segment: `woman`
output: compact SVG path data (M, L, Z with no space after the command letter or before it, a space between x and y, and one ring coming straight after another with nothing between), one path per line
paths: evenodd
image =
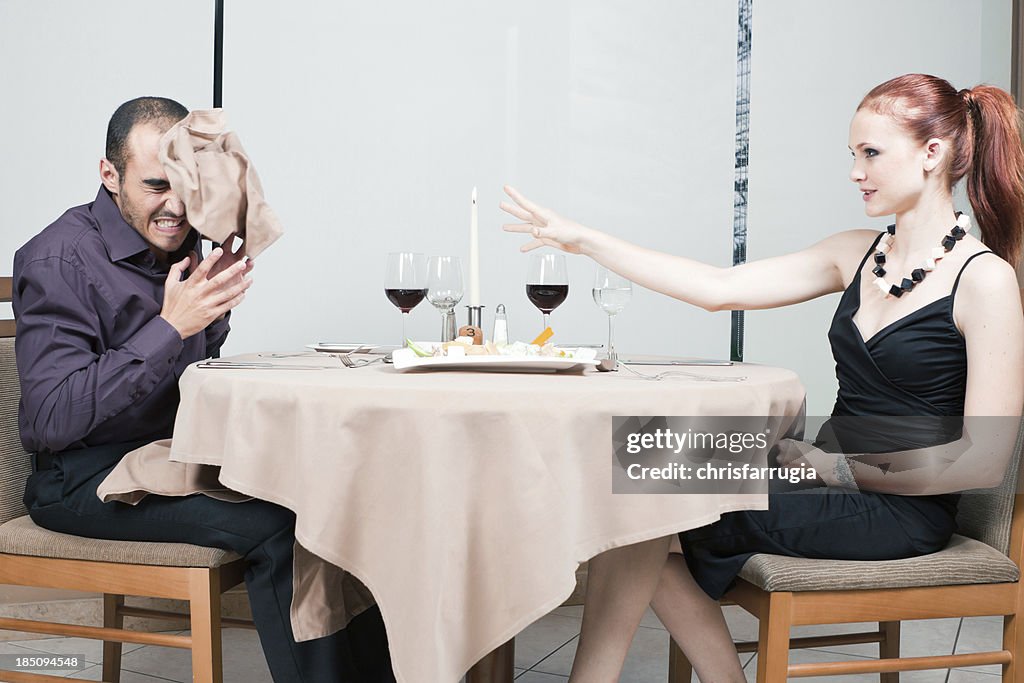
M532 234L523 252L546 245L585 255L641 285L711 311L773 308L843 291L829 334L840 387L832 419L908 416L931 418L1020 415L1024 398L1024 320L1015 272L1024 236L1024 160L1020 113L1007 93L989 85L958 91L945 80L913 73L877 85L861 102L851 123L849 146L854 160L850 178L861 192L868 217L896 215L888 231L852 230L834 235L800 252L725 269L649 250L572 222L506 188L515 205L503 202L502 208L523 222L505 225L507 231ZM629 644L648 601L688 657L702 681L744 681L744 676L718 603L749 556L756 552L839 559L881 560L920 555L942 549L955 529L956 490L985 485L925 467L897 478L867 462L789 441L780 460L784 464L811 463L828 486L811 495L769 495L769 510L731 513L712 525L680 534L683 556L668 554L669 538L613 550L592 560L582 631L571 681L616 681ZM982 239L963 233L970 220L954 211L952 188L966 176L967 192ZM926 458L929 449L903 443L899 455ZM863 493L854 496L846 486L857 486Z

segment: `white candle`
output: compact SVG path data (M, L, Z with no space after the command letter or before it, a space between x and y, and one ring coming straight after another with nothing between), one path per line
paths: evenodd
M479 253L478 230L477 197L477 190L475 186L472 191L471 204L470 245L469 277L470 281L469 302L470 306L480 306L479 279Z

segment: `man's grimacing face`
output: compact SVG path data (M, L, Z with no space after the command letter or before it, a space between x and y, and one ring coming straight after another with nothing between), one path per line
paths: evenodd
M129 153L125 168L124 177L118 179L115 170L112 178L106 174L114 170L110 162L103 160L110 168L101 168L104 185L111 191L125 221L135 229L148 243L152 252L162 261L166 261L169 254L180 248L191 229L186 217L184 204L171 188L165 171L157 156L160 139L165 132L151 122L135 125L129 134L127 144Z

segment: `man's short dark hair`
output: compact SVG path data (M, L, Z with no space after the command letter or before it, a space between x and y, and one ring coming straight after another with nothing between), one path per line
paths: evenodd
M120 183L124 180L125 170L129 157L128 138L131 131L136 125L149 123L164 124L166 130L189 114L188 110L181 104L171 99L159 97L141 97L126 102L118 107L110 119L107 130L105 156L113 164L119 175Z

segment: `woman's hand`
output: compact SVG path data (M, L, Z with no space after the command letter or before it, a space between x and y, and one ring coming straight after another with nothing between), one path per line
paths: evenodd
M523 253L544 246L551 246L573 254L583 253L583 246L589 236L596 231L561 216L549 209L536 205L510 186L505 185L504 191L515 203L514 205L504 201L500 203L500 209L525 222L502 225L505 231L530 234L535 238L520 248Z
M834 485L838 483L831 481L827 475L831 472L833 460L826 454L812 445L796 439L785 438L780 440L776 445L776 465L781 468L793 469L812 468L815 472L818 480L830 485Z

